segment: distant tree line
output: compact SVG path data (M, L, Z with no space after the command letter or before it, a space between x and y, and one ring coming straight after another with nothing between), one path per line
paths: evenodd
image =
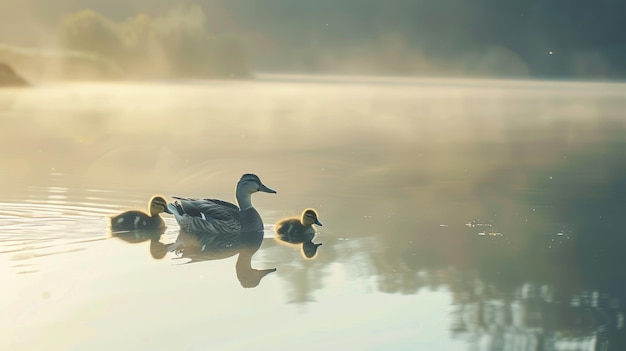
M58 38L61 47L65 50L96 55L100 59L112 63L112 65L97 67L100 72L72 72L76 69L87 70L84 66L79 67L67 59L64 70L72 76L91 73L104 77L118 78L125 77L174 78L209 78L220 77L239 78L249 76L249 71L243 49L235 37L224 34L212 34L207 31L204 13L197 7L180 8L161 17L154 17L144 14L139 14L120 22L116 22L92 10L85 10L66 16L59 27Z
M626 2L614 0L583 1L573 0L387 0L197 0L174 2L167 0L106 1L78 0L53 5L47 0L31 0L46 22L40 26L45 28L70 12L74 12L63 20L57 36L63 48L80 52L77 58L93 53L91 63L100 62L105 74L160 75L200 77L247 75L248 70L309 73L337 73L430 76L479 76L617 79L626 77L626 22L621 18L626 10ZM82 70L84 65L73 59L64 69ZM181 3L195 3L174 11L166 12ZM29 32L27 27L12 34L17 38ZM95 9L75 12L86 7Z
M455 75L608 78L626 76L626 21L621 19L626 11L626 2L613 0L585 1L555 0L513 0L509 1L487 0L394 0L386 1L368 0L318 1L296 0L241 0L237 1L218 1L238 27L248 31L246 36L251 54L258 66L270 69L290 68L294 70L325 71L428 75ZM207 12L213 11L215 1L201 1Z

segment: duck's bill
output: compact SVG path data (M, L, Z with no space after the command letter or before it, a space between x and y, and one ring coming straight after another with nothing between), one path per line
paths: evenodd
M323 224L318 220L316 220L315 224L319 226L323 226Z
M261 185L259 189L259 191L276 194L277 192L277 191L270 188L264 185Z
M173 212L166 206L164 209L164 213L171 214L173 214Z

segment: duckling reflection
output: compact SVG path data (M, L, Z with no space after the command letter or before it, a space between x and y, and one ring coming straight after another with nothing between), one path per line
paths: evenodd
M256 253L262 244L263 236L263 230L258 231L239 233L231 233L219 235L208 233L191 233L180 229L180 233L175 243L169 246L169 251L173 251L181 258L187 258L191 259L188 263L211 260L224 259L238 254L235 268L237 277L241 285L245 288L256 287L267 274L274 272L277 268L265 269L254 269L251 265L252 256Z
M118 238L128 243L141 243L150 240L150 254L155 259L160 259L164 258L168 250L168 246L160 241L161 236L165 231L165 226L164 228L149 230L139 230L131 231L113 232L112 237Z
M165 223L160 216L160 213L171 213L167 206L166 200L162 196L154 195L149 202L149 214L136 210L127 211L110 218L111 224L111 230L115 232L119 231L146 230L146 229L151 230L165 228Z
M322 245L322 243L314 243L311 241L306 242L302 243L301 251L305 258L314 259L317 254L318 247Z
M301 245L301 252L305 258L314 258L317 253L318 247L322 245L321 243L313 243L312 241L316 234L316 231L312 224L322 226L322 223L318 219L317 213L314 209L308 208L302 212L301 218L287 218L277 222L275 228L275 239L280 242L298 245Z

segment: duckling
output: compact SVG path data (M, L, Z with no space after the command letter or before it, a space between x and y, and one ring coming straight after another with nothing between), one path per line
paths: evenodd
M322 227L322 223L318 219L317 212L313 209L309 208L304 210L301 216L301 219L295 218L288 218L277 222L275 228L276 238L282 241L295 244L306 243L311 242L316 233L315 228L311 226L315 224Z
M111 231L118 231L147 230L154 229L160 229L165 227L165 223L159 214L164 212L171 214L170 210L167 207L166 200L161 196L153 196L149 202L149 215L141 211L135 210L127 211L115 216L111 216Z

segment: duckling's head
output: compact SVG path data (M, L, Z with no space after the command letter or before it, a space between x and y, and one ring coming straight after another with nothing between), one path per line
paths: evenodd
M241 192L245 193L250 194L261 191L261 192L272 193L277 193L276 191L268 187L263 184L258 176L254 174L244 174L239 181L237 185L237 193Z
M322 223L318 220L317 216L317 212L315 210L308 208L310 209L305 209L302 214L302 218L301 220L303 224L303 225L308 226L315 224L322 227Z
M171 214L171 211L168 210L166 200L161 196L153 196L150 200L149 205L149 209L152 216L157 215L164 212L167 213Z
M311 241L307 241L309 242L304 242L302 245L302 253L305 257L310 259L315 257L317 253L318 247L322 245L322 243L314 243Z

